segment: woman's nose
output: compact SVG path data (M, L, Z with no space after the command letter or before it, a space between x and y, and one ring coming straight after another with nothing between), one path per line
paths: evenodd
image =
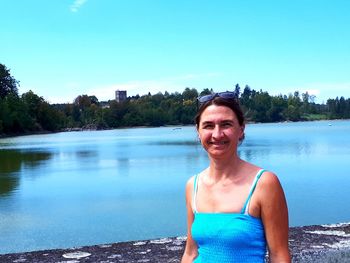
M222 130L219 126L215 126L215 128L214 128L212 136L215 138L219 138L223 135L223 131Z

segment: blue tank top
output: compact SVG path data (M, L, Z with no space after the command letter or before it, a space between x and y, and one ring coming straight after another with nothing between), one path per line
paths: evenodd
M251 263L258 262L265 262L266 250L266 242L263 224L260 218L253 217L248 214L248 210L251 197L255 189L257 183L264 170L260 170L257 174L253 183L247 199L240 213L202 213L196 211L196 195L198 187L198 175L195 176L194 182L193 205L194 219L191 230L193 238L197 244L198 248L198 255L194 262L197 263L216 263L247 262Z

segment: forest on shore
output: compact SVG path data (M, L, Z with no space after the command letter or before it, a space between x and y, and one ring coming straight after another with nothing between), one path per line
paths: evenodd
M194 117L197 110L197 96L213 93L213 90L205 89L199 92L196 88L186 87L183 92L170 93L166 92L162 93L131 96L121 103L114 100L100 103L95 95L79 95L71 103L63 104L50 104L42 97L31 91L22 94L18 94L19 81L12 76L9 69L5 65L0 63L0 136L15 135L44 132L54 132L75 129L109 129L123 127L181 125L193 124ZM235 92L248 122L272 122L335 119L350 119L350 98L345 99L344 97L329 98L325 104L315 104L315 96L297 91L292 94L272 96L267 92L262 90L257 91L246 85L243 89L238 84L223 89Z

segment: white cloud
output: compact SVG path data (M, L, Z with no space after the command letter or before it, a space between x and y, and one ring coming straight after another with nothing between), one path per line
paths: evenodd
M70 10L73 12L77 12L81 7L81 6L87 2L87 0L75 0L73 4L70 6Z

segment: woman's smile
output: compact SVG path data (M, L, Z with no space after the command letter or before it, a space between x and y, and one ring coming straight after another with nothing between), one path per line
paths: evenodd
M228 141L210 141L209 144L220 146L225 145L229 143Z

